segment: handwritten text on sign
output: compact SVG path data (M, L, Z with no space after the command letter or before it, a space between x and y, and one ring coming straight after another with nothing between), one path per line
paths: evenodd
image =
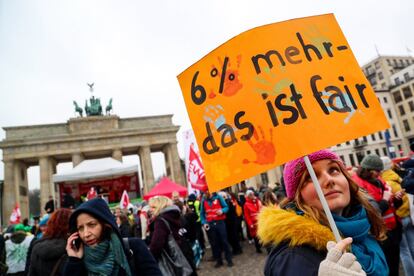
M291 160L315 151L383 129L387 128L388 124L374 92L367 81L358 65L346 40L332 14L297 19L263 26L245 32L223 44L183 72L178 77L205 169L208 185L211 191L218 190L236 183Z

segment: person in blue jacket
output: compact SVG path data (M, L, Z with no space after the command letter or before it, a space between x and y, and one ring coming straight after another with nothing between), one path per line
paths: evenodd
M100 198L95 198L80 205L72 214L69 221L69 225L73 233L69 236L66 246L66 250L69 257L63 269L63 275L69 276L78 275L162 275L154 258L151 254L142 240L137 238L129 238L127 243L129 250L125 246L116 224L115 219L106 202Z

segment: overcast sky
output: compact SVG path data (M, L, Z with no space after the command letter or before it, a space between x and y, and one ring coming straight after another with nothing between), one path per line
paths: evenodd
M113 112L122 118L166 114L174 114L173 122L182 127L176 138L181 141L182 131L191 128L176 76L216 47L242 32L258 26L294 18L329 13L334 13L360 65L364 64L377 56L375 45L381 55L407 55L407 47L414 52L414 35L412 19L414 8L414 0L315 1L303 0L276 1L212 0L205 1L185 0L168 1L164 0L145 1L61 0L39 1L0 0L0 127L55 123L62 123L75 116L72 100L82 104L90 95L86 82L95 82L95 96L100 98L104 106L113 97ZM30 188L38 186L37 172L30 172ZM164 167L155 165L155 175L162 174ZM179 153L183 156L183 144L179 142ZM2 163L0 169L0 180L4 175ZM1 129L0 139L4 139L5 133Z

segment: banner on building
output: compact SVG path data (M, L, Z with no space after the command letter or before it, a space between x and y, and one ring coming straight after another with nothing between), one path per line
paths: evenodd
M207 182L212 192L232 185L276 166L318 150L388 128L388 123L374 92L359 66L333 14L327 14L290 20L258 27L245 32L231 39L214 50L180 74L178 78L204 166Z

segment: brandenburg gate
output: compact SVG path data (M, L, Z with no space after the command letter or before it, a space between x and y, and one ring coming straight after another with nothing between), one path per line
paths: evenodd
M61 162L72 162L74 167L85 159L109 157L122 161L124 155L138 155L140 160L142 183L145 194L154 184L154 176L151 159L151 152L164 152L167 176L177 183L184 184L178 152L176 134L180 127L172 124L172 115L126 118L122 119L115 115L81 117L69 119L66 123L41 125L4 127L6 138L0 142L0 147L3 151L4 173L4 189L2 202L3 212L3 223L7 223L16 202L20 204L22 218L28 217L29 213L28 206L28 188L27 169L31 166L40 166L40 201L42 210L50 195L55 196L55 189L52 178L56 171L57 164Z

